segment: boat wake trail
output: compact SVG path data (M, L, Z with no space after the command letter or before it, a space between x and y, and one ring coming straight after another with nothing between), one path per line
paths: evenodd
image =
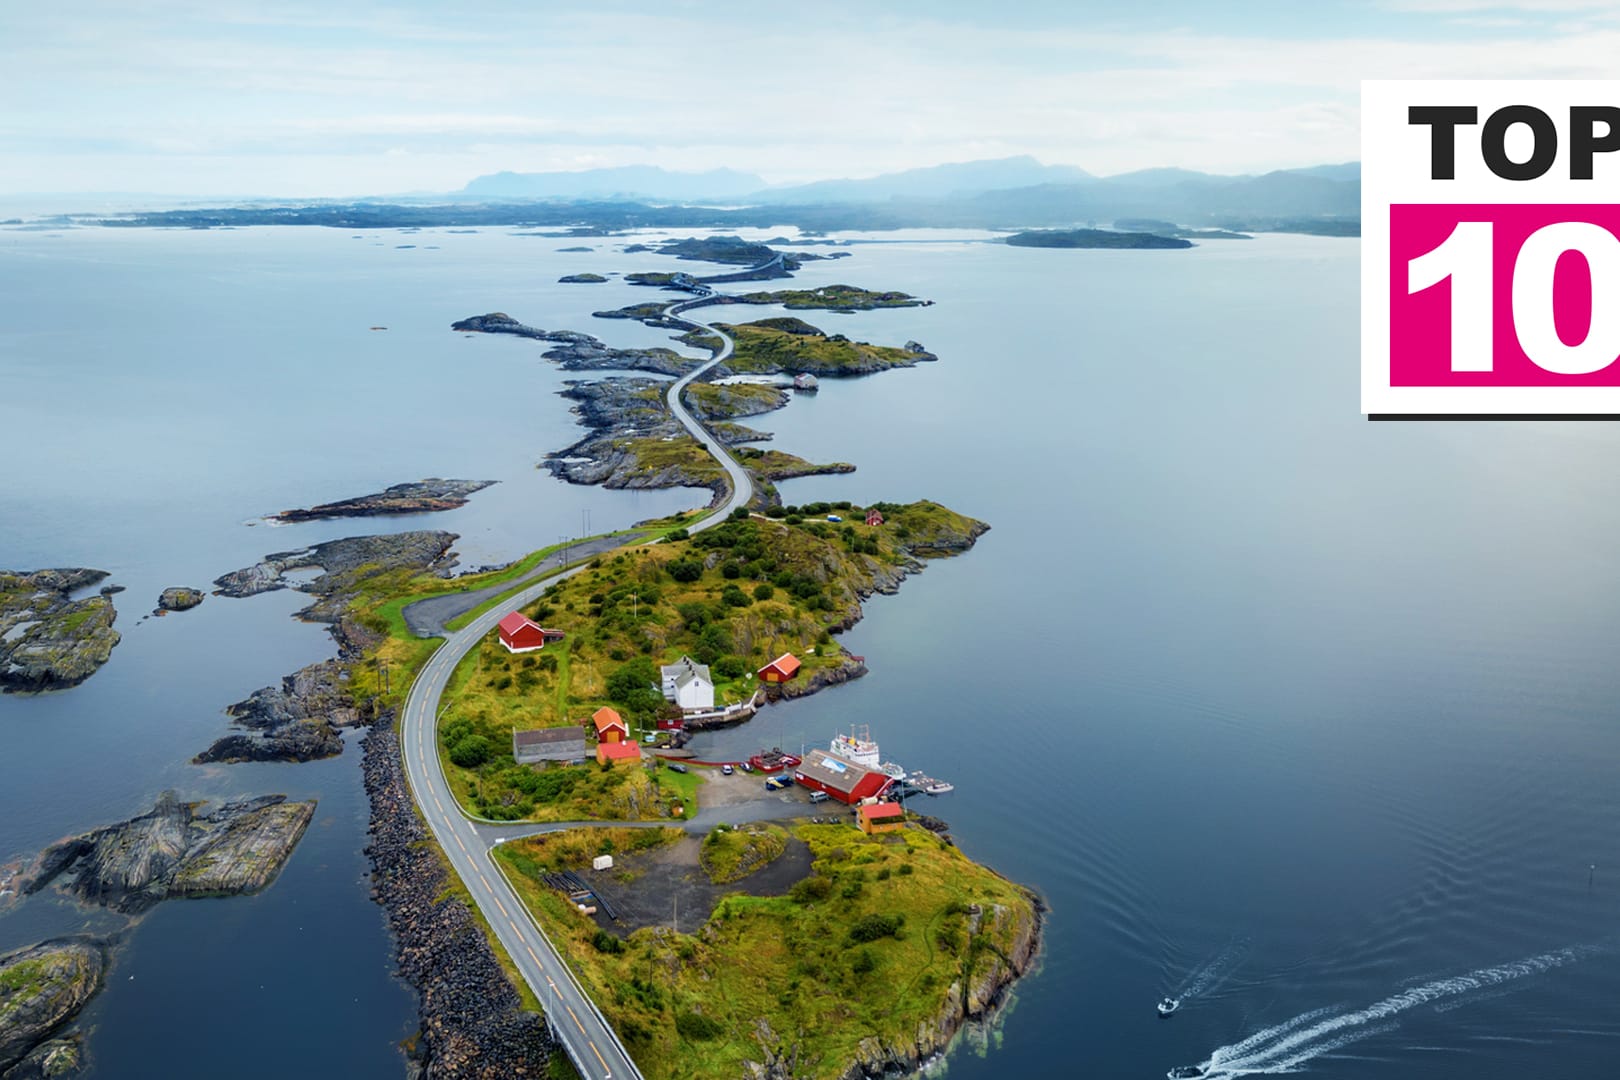
M1214 989L1232 973L1247 955L1249 948L1248 938L1235 940L1213 958L1187 976L1180 988L1170 996L1183 1001Z
M1333 1008L1317 1010L1264 1029L1236 1043L1216 1049L1196 1073L1182 1072L1211 1080L1259 1074L1289 1073L1308 1061L1394 1027L1393 1017L1414 1007L1494 987L1559 968L1599 953L1600 948L1588 946L1567 948L1418 985L1359 1010L1344 1013Z

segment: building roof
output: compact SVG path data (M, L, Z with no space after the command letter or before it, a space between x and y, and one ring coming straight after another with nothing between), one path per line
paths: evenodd
M632 741L599 744L597 751L598 759L608 761L617 760L640 759L640 744Z
M877 820L897 818L903 818L905 814L904 808L895 803L877 803L864 805L859 808L860 816L868 820Z
M708 665L698 664L688 656L683 656L678 662L660 667L662 678L665 683L672 683L677 689L683 688L698 678L712 687L713 683Z
M527 626L538 626L520 612L514 610L502 618L498 624L500 631L510 635Z
M792 677L799 669L801 665L800 661L791 653L784 653L760 670L774 669L785 677Z
M828 787L846 794L852 793L867 775L875 771L820 750L810 750L795 771Z
M559 745L573 743L584 744L584 735L576 726L514 731L514 746L521 747Z
M628 732L628 726L617 711L609 707L601 707L592 716L596 729L599 734L611 727L618 726Z

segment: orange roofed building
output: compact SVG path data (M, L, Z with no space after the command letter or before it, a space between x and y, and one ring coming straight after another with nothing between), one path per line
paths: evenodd
M617 743L629 740L630 734L628 726L619 713L610 707L604 707L597 710L592 718L599 743L608 744Z
M596 751L597 761L602 764L620 761L639 762L641 757L639 744L630 741L600 742Z
M791 653L786 653L759 669L758 674L760 681L768 683L784 683L794 678L800 669L801 665L800 661Z

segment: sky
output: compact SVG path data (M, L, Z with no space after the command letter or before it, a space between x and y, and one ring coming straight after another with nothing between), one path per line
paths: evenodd
M0 194L123 192L185 196L333 197L454 191L477 175L649 164L686 172L728 165L781 184L1020 154L1105 175L1159 165L1238 174L1356 159L1359 81L1366 78L1607 78L1620 54L1620 4L1610 0L1294 0L1115 3L1070 2L708 3L413 2L165 0L47 4L0 0Z

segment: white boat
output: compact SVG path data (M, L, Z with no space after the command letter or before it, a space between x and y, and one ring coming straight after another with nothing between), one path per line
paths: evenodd
M1179 1007L1179 999L1169 997L1165 997L1158 1003L1157 1008L1158 1015L1162 1018L1168 1017L1174 1013Z
M948 782L936 780L924 787L925 793L929 795L941 795L954 791L954 785Z
M893 779L903 779L907 776L906 769L895 763L882 761L878 744L870 738L868 728L855 729L848 735L839 734L833 738L829 747L830 754L865 768L883 773Z

